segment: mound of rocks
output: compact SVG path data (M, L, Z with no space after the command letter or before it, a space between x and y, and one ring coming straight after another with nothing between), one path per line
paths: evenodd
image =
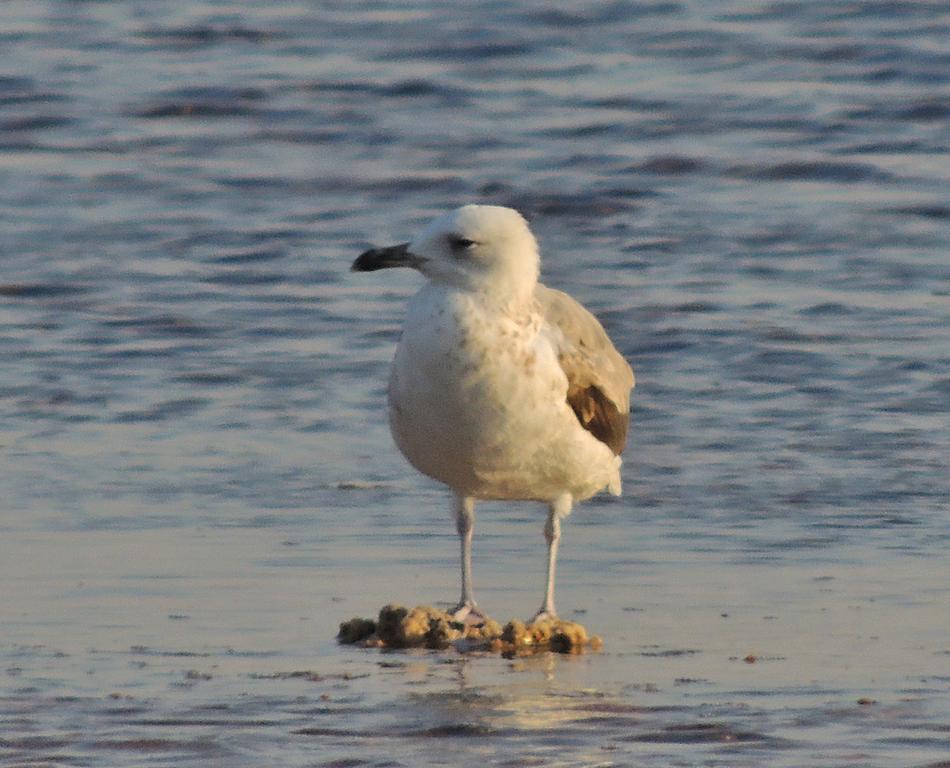
M582 653L585 649L598 650L602 645L601 638L590 636L585 628L577 623L560 619L544 620L528 624L513 619L504 626L489 618L479 625L471 625L454 620L451 615L430 606L418 606L411 609L390 603L382 608L377 619L355 618L341 623L337 639L342 644L354 644L370 648L389 648L393 649L424 648L442 650L453 648L460 652L491 652L509 656L548 651L563 653Z

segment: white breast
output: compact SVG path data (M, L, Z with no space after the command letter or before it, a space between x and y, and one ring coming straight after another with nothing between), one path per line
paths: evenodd
M619 484L619 458L581 427L566 400L567 380L544 333L541 316L530 306L514 312L487 305L479 294L428 285L410 303L408 316L392 367L389 390L391 430L401 451L418 470L448 485L461 494L479 498L552 500L567 491L580 500L609 485Z

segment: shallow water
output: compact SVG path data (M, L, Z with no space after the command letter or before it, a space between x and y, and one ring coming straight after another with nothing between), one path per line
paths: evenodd
M192 765L939 766L950 755L950 479L950 211L949 204L950 15L939 2L470 4L448 12L436 3L7 2L0 5L0 462L0 765ZM566 524L558 586L560 610L606 638L601 654L517 660L338 648L332 639L338 622L390 602L450 602L456 595L456 545L444 491L407 469L385 427L385 374L414 274L351 276L348 263L368 244L405 241L430 215L471 200L516 205L529 216L543 248L545 279L594 308L638 373L623 497L582 504ZM498 619L530 615L542 595L542 511L531 505L480 505L474 578L481 603Z

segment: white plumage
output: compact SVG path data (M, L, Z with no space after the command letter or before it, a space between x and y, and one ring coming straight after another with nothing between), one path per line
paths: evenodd
M538 500L550 505L545 533L549 546L547 589L538 617L554 617L554 578L561 519L571 512L572 504L605 489L620 494L620 455L626 437L633 373L593 315L568 295L538 284L539 258L536 242L521 214L507 207L467 205L438 218L411 243L364 252L352 267L362 272L394 266L413 266L429 280L412 299L392 367L389 385L390 426L398 447L415 468L450 487L455 495L455 515L462 548L462 596L455 613L458 618L477 622L485 616L476 606L471 585L471 543L475 499Z

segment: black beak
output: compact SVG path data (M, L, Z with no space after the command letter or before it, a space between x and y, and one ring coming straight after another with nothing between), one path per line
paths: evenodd
M408 250L409 242L396 245L387 247L370 249L361 254L352 264L351 271L373 271L390 268L401 267L418 268L425 260Z

